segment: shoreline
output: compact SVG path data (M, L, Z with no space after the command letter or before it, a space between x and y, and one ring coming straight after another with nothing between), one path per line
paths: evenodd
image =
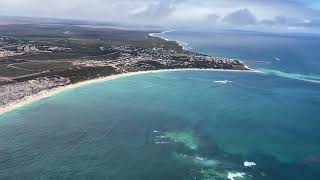
M159 36L159 34L164 34L169 32L173 32L177 30L166 30L168 31L163 31L159 33L150 33L148 34L149 36L162 39L166 41L171 41L175 42L180 46L181 46L183 50L188 51L192 51L192 49L194 48L190 47L189 46L190 43L177 40L172 40L162 37Z
M4 107L0 107L0 115L12 111L21 107L32 103L55 95L67 90L74 89L84 86L103 82L114 80L121 78L138 75L154 73L169 72L190 71L202 71L223 72L240 72L255 73L259 73L260 71L255 70L251 69L247 70L236 70L214 69L195 69L189 68L191 69L169 69L155 70L145 71L129 72L103 77L95 79L88 80L80 82L74 84L70 84L66 86L57 87L52 89L41 91L40 93L32 95L33 96L28 96L18 101L10 103Z

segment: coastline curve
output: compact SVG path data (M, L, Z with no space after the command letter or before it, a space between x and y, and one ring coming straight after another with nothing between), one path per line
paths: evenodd
M21 107L35 102L55 95L60 93L66 90L73 89L88 85L114 80L121 78L138 75L153 73L169 72L188 71L204 71L225 72L237 72L258 73L262 73L259 71L251 69L247 70L235 70L213 69L162 69L162 70L140 71L134 72L130 72L118 74L113 75L90 80L84 81L74 84L72 84L55 88L48 90L41 91L40 93L30 96L28 96L24 98L14 102L10 103L4 107L0 107L0 115L17 109Z

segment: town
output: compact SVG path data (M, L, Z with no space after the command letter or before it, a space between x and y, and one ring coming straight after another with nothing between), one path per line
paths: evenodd
M210 69L219 69L242 70L249 70L237 60L219 57L214 57L188 51L178 52L174 50L167 50L163 48L138 48L134 46L120 46L113 49L118 57L115 59L89 60L79 60L74 62L74 65L86 66L90 67L103 66L110 66L115 67L118 72L146 71L147 70L172 69L185 69L189 68Z

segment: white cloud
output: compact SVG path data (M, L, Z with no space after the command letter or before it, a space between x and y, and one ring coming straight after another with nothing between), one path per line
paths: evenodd
M320 28L318 17L320 17L320 10L310 8L309 5L290 0L200 0L108 0L0 0L0 11L1 15L21 16L52 17L78 19L82 19L111 22L125 22L174 26L186 26L191 25L224 27L226 24L230 27L236 27L259 26L286 27L284 28L293 27L306 26L312 28Z
M257 23L257 19L254 14L253 14L247 9L242 9L235 11L225 16L222 20L224 22L233 25L253 25Z

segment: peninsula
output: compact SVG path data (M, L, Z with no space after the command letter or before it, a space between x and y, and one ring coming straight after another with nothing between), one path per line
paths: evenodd
M93 79L99 79L116 75L130 73L163 70L169 70L184 69L244 71L250 70L246 66L239 61L234 59L215 57L184 50L178 43L151 36L148 31L142 31L124 30L105 28L94 28L71 25L47 25L21 24L19 25L0 25L0 112L2 112L18 103L22 103L30 99L30 97L39 97L51 91Z

